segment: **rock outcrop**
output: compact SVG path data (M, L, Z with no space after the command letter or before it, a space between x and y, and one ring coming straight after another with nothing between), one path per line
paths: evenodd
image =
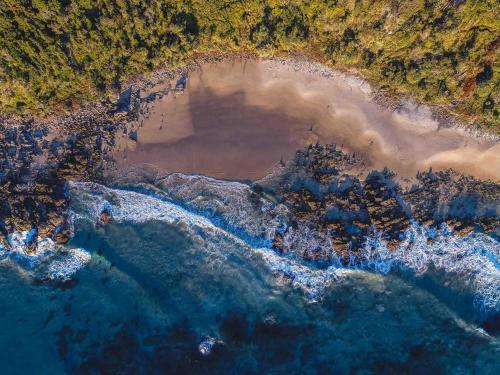
M34 235L30 237L30 252L36 252L37 237L51 238L58 243L66 243L70 237L70 225L68 219L69 198L66 190L66 182L71 180L86 181L100 181L106 151L113 143L113 135L117 125L111 121L111 113L103 108L97 110L74 114L62 120L65 126L58 124L57 128L65 131L50 130L55 127L51 122L27 121L16 122L6 120L0 121L0 239L2 247L9 248L9 235L15 232L33 231Z
M428 227L438 228L444 223L455 232L464 235L473 231L480 231L498 237L500 233L498 209L500 202L500 185L489 181L481 181L451 171L419 173L412 188L402 189L392 171L386 170L363 173L363 162L354 156L345 154L332 145L324 146L318 144L296 152L295 158L277 173L249 187L244 184L221 184L216 180L203 177L174 174L156 181L157 187L164 191L174 200L181 201L192 209L202 212L232 229L244 228L242 235L271 241L277 252L295 252L304 259L316 261L330 261L334 258L346 263L360 252L368 237L379 236L387 243L388 248L394 248L405 239L405 233L413 221ZM74 114L63 120L63 125L29 121L18 122L0 121L0 246L9 248L9 235L15 232L28 233L25 241L29 252L36 252L37 237L50 238L61 244L67 242L71 236L68 216L69 202L66 185L67 181L91 181L100 182L103 178L103 166L112 160L108 155L114 143L114 135L119 131L126 131L126 116L133 118L135 112L125 113L102 106L94 110ZM111 210L103 210L98 225L106 225L112 218ZM65 128L66 132L58 133L51 129ZM252 222L256 216L260 222Z
M412 188L403 189L398 182L395 174L387 170L370 172L365 177L357 176L355 172L359 162L356 158L343 153L332 146L322 146L318 144L297 152L293 161L275 178L256 185L257 190L265 190L275 195L280 202L288 208L290 224L285 231L275 233L274 248L280 252L294 251L306 259L317 261L330 261L334 258L340 258L343 263L349 263L352 256L359 256L368 237L378 235L386 242L389 249L397 247L405 238L405 233L412 221L437 230L443 223L462 236L476 230L498 237L500 225L498 210L500 203L500 185L489 181L481 181L451 171L418 173Z

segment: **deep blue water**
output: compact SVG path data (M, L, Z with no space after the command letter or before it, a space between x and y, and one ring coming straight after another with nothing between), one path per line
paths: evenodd
M491 289L482 289L476 273L468 276L476 288L468 289L454 282L462 277L457 269L449 275L432 268L420 276L403 271L384 274L370 270L338 270L334 277L289 259L282 259L270 250L255 248L205 219L168 202L161 202L139 194L122 196L118 191L119 203L113 204L114 218L106 227L96 226L97 208L102 206L102 195L89 191L76 192L73 202L75 235L69 246L87 254L86 261L61 263L67 270L76 264L70 277L60 275L61 262L51 260L46 264L31 266L6 256L0 264L1 302L0 361L3 374L205 374L407 374L492 374L499 373L500 340L481 329L477 293L487 290L491 294L489 316L495 316L498 303L496 277L490 280ZM487 255L496 257L494 247L492 255L486 253L483 268L491 267ZM280 268L286 269L293 283L277 272ZM46 275L57 275L39 280L42 267ZM480 249L479 239L474 239L474 249ZM485 248L496 246L486 242Z

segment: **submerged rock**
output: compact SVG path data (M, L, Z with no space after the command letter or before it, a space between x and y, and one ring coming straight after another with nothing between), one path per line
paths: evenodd
M112 212L111 205L106 201L101 211L99 216L99 220L98 224L101 225L105 226L109 223L112 218Z

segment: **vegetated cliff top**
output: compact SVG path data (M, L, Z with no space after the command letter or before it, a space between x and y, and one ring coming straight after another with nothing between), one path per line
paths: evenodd
M500 35L499 4L496 0L475 1L453 0L387 0L379 1L357 0L189 0L79 0L3 0L0 9L0 110L5 113L42 113L56 109L71 108L83 101L95 100L118 90L121 82L132 75L152 70L161 63L178 64L195 53L244 51L265 54L285 52L301 52L334 67L355 69L388 93L410 94L425 103L443 105L464 119L499 132L499 62Z

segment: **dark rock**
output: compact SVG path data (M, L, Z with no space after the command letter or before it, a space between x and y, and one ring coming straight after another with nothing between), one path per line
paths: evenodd
M136 130L133 130L129 132L129 138L135 142L137 142L138 139L138 135Z
M433 173L432 170L417 175L417 184L405 191L400 187L393 173L386 169L369 173L364 180L353 176L351 170L359 163L356 159L336 150L334 146L315 145L298 152L286 172L278 177L278 181L272 182L273 192L290 211L289 221L295 224L288 227L285 233L276 233L272 244L277 252L292 251L284 245L284 237L298 231L302 233L301 237L310 237L312 242L319 243L317 248L309 246L299 254L306 259L314 261L330 261L337 256L345 263L351 262L351 255L359 255L367 238L379 233L390 249L396 248L403 239L411 221L415 220L425 226L436 227L445 222L457 235L466 235L473 231L481 231L497 237L499 232L499 220L495 209L500 203L500 185L487 181L482 181L450 171ZM254 189L257 193L270 188L256 185Z
M183 74L177 81L175 87L176 90L183 90L185 89L187 85L187 81L188 77L186 74Z
M0 237L3 246L8 247L7 235L15 231L28 231L32 229L36 231L36 235L27 245L30 252L36 252L36 237L52 237L57 243L65 243L70 239L71 233L68 221L68 208L67 181L100 181L104 156L103 145L110 143L115 134L106 130L115 128L106 127L111 121L106 112L90 113L81 114L75 113L66 118L60 118L58 125L61 129L56 138L50 141L46 138L48 134L46 125L33 121L8 122L9 125L0 123L0 223L2 223Z
M132 94L132 89L130 86L129 88L122 92L119 97L116 107L118 112L128 112L130 109Z
M496 314L494 315L489 317L485 320L483 321L481 325L487 333L493 336L498 336L500 332L500 314Z
M112 217L112 212L111 207L107 201L106 203L101 211L99 218L99 224L104 226L108 224L110 221Z

